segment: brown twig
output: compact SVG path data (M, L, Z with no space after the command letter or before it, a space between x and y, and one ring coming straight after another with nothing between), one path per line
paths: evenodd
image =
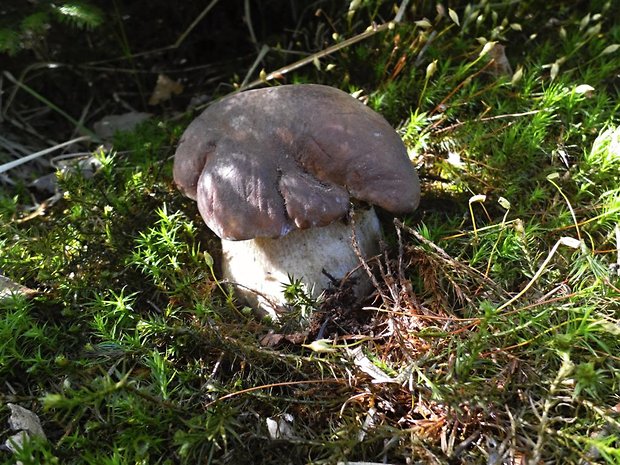
M483 273L476 269L466 265L453 258L439 246L424 237L412 228L402 223L399 219L395 218L394 221L395 226L403 229L413 236L419 241L433 250L439 257L448 262L453 266L463 271L467 274L486 283L488 285L500 296L504 296L505 293L496 283Z
M440 129L434 131L434 134L440 134L444 132L450 131L455 129L466 124L472 123L483 122L502 119L511 118L515 118L523 116L533 115L538 113L542 110L534 110L518 113L499 115L477 119L474 120L462 121Z
M271 72L265 76L255 80L239 88L239 91L251 89L283 76L291 72L332 54L342 49L350 46L354 44L393 27L394 22L390 22L372 27L361 33L344 41L326 48L309 56Z
M361 265L366 272L373 285L377 291L381 296L383 301L386 303L387 299L381 291L380 285L369 266L360 249L355 229L355 221L354 214L351 214L349 219L351 226L352 233L351 242L352 247Z
M325 384L329 383L342 384L346 383L346 380L337 378L326 378L328 379L292 381L275 383L257 386L256 386L238 391L227 394L206 404L204 407L206 409L222 401L241 395L261 390L285 386L292 386L304 384Z

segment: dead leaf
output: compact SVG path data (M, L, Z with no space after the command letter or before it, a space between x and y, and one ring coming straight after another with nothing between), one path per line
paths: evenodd
M16 294L20 294L28 298L32 297L38 292L34 290L26 287L14 282L2 275L0 275L0 301L8 297Z
M183 91L183 85L177 81L175 81L168 77L162 74L159 74L154 90L148 102L149 105L157 105L170 99L173 94L178 95Z
M10 429L18 433L7 439L4 445L6 449L14 453L17 451L30 436L36 436L43 439L47 439L37 415L29 410L16 404L8 403L7 405L11 412L8 422Z
M294 345L298 345L303 343L307 337L307 332L301 332L289 334L284 334L278 333L270 332L260 339L260 344L265 347L275 347L279 345L284 342L287 342Z
M372 362L363 352L362 348L358 346L352 349L347 349L348 355L352 358L353 362L360 370L368 375L372 378L372 382L377 384L388 383L393 383L400 384L399 380L391 377L376 366Z
M285 413L276 417L270 417L266 418L266 422L269 434L271 439L276 440L283 439L288 440L293 439L296 437L294 429L294 416L288 413Z
M488 57L492 60L488 68L489 73L496 77L505 76L513 76L513 71L509 61L508 60L505 53L505 46L497 43L488 51Z
M149 113L137 112L128 112L128 113L117 115L106 115L100 120L94 123L94 131L101 139L109 139L118 131L132 131L138 124L153 116ZM158 100L155 104L150 101L154 98L157 91L157 85L155 91L148 103L152 105L159 103ZM169 99L170 95L166 98Z
M270 332L261 338L260 343L262 346L269 347L274 347L278 345L284 340L284 336L283 334L275 333Z

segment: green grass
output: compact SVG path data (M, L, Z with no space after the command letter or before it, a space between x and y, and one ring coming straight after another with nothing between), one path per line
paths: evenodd
M620 279L616 269L620 215L620 145L618 81L620 50L608 52L620 38L609 4L591 2L588 16L561 3L535 9L507 2L456 9L461 27L448 17L429 16L430 28L408 22L348 48L326 60L336 65L330 72L300 69L294 79L326 83L351 91L362 89L370 104L398 128L422 177L423 199L419 212L396 224L385 218L387 250L376 276L380 284L375 301L363 308L345 308L335 297L318 304L307 299L295 282L287 289L302 311L315 304L319 315L331 315L338 323L329 326L327 351L313 351L292 324L281 325L255 318L219 281L218 239L203 225L195 204L178 194L171 180L171 156L185 123L145 123L135 133L119 135L113 150L96 152L103 168L89 180L74 172L58 175L65 196L38 216L22 210L31 201L22 187L0 195L0 272L40 292L35 297L0 300L0 438L7 436L8 402L20 404L38 413L49 441L30 440L16 456L0 451L1 462L84 464L283 463L336 463L344 460L395 463L521 463L620 463ZM490 74L481 38L502 41L518 78ZM377 382L354 362L346 346L357 343L369 361L397 382ZM282 419L286 413L293 417L294 437L269 440L267 418ZM374 15L381 2L369 2L357 15ZM264 342L272 331L282 342L272 347Z

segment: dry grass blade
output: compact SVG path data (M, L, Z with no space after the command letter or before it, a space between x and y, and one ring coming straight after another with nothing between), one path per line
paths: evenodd
M412 228L404 224L404 223L395 217L394 222L395 226L406 231L410 234L417 240L431 249L432 252L442 261L448 266L463 272L478 282L486 284L489 287L496 293L498 297L506 296L507 294L500 286L482 272L465 264L453 258L444 250L431 241L428 240Z
M401 21L410 0L403 0L393 20L377 26L373 25L363 32L359 34L311 55L298 61L280 68L261 77L247 84L240 86L239 91L251 89L273 80L278 79L287 74L293 71L315 62L318 60L373 36L378 33L393 28L395 24Z
M390 22L369 29L361 33L342 42L326 48L307 57L268 73L264 76L251 82L244 87L239 88L240 91L248 90L264 84L275 79L278 79L293 71L313 63L318 60L350 46L375 35L376 34L387 30L394 25Z
M35 98L59 114L74 125L77 130L89 136L95 141L99 141L99 137L86 127L52 102L21 81L17 80L11 73L4 71L3 73L6 78L18 87L22 89Z
M82 136L77 138L73 139L43 150L23 157L17 160L0 165L0 174L10 170L16 167L40 157L61 148L80 142L89 140L92 138L89 136Z
M172 48L178 48L192 31L209 12L220 0L212 0L196 18L192 23L183 33L171 47Z

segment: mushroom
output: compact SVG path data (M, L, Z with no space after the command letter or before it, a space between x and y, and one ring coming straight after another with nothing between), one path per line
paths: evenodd
M173 171L175 183L185 195L197 201L199 210L208 227L222 239L222 272L224 277L236 287L238 294L252 305L274 316L286 308L283 291L291 276L302 280L315 297L330 285L331 278L340 279L359 266L360 262L352 243L353 226L346 218L353 219L356 241L364 258L377 253L381 229L372 204L395 214L410 212L417 208L420 196L419 180L401 139L384 118L345 92L327 86L309 85L288 85L236 93L211 105L187 127L176 150ZM369 288L368 278L358 269L356 293L360 295ZM369 206L352 210L352 199Z

